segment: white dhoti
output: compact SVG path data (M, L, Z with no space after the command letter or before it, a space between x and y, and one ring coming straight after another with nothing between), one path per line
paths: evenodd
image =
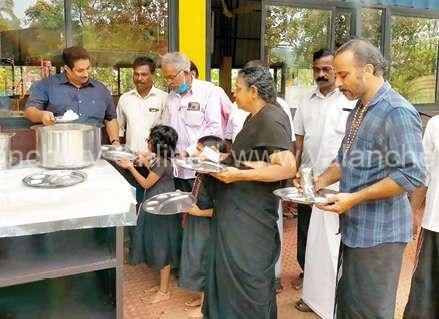
M303 286L303 301L317 314L324 319L330 319L334 318L334 313L338 260L340 244L339 223L339 215L323 211L313 206L308 233L305 262L305 268Z
M278 212L279 217L278 218L277 224L279 232L280 243L281 245L279 257L275 265L275 276L276 278L280 278L281 274L282 266L281 268L282 262L282 253L283 233L283 216L282 203L283 202L279 201Z

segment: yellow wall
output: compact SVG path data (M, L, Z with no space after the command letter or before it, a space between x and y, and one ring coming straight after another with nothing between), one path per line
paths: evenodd
M199 71L199 79L205 79L206 57L206 0L179 0L179 50L187 55L197 66Z

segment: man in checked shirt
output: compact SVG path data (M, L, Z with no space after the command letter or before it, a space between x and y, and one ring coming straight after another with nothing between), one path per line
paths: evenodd
M317 206L322 209L340 214L340 226L342 238L342 258L341 277L337 288L336 313L338 319L353 319L370 318L393 319L397 288L403 252L407 242L412 239L412 215L407 193L423 185L425 178L425 167L423 158L422 131L420 117L414 107L394 90L384 78L387 64L380 51L366 40L356 38L346 43L337 50L334 60L336 75L336 84L349 100L360 99L348 118L346 134L335 160L316 180L316 189L322 189L340 179L340 193L331 198L329 203Z

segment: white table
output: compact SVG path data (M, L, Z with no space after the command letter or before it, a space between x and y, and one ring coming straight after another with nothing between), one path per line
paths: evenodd
M30 162L25 162L9 170L0 171L0 301L6 301L0 310L0 315L12 315L12 317L36 317L83 318L122 318L123 254L123 226L136 224L135 191L117 171L105 161L101 160L93 166L82 170L88 176L85 182L65 188L47 189L26 186L21 180L27 175L45 170ZM103 288L101 277L105 277L104 282L108 287Z

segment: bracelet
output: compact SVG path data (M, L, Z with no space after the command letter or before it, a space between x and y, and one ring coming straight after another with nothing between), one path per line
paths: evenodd
M117 141L118 143L119 141L119 139L114 139L111 141L111 145L112 144Z

